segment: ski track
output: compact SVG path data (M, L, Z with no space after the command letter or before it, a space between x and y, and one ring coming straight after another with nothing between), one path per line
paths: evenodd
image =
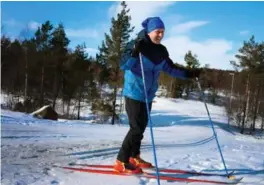
M93 142L71 145L67 145L67 141L56 143L59 145L58 146L50 145L46 145L45 142L42 142L43 136L38 136L40 137L19 138L20 142L11 141L11 145L9 141L19 139L16 137L10 137L2 138L2 143L1 147L2 151L2 184L14 184L18 185L31 184L45 184L58 185L75 183L73 184L83 184L82 181L75 180L79 175L81 179L86 177L90 179L93 175L94 178L101 176L61 170L51 166L56 165L68 165L69 162L74 162L82 164L88 163L93 164L112 164L116 156L120 146L120 141L115 141L106 145L101 143ZM211 168L215 171L221 171L224 167L215 147L210 141L212 146L210 149L213 155L205 158L202 151L198 152L194 152L193 147L184 147L185 152L179 152L179 154L171 155L166 149L166 147L157 147L157 152L159 159L159 167L170 168L178 168L199 171L206 171ZM243 169L253 169L258 170L256 167L260 165L259 170L263 169L260 159L258 156L262 156L263 159L264 154L252 151L253 147L245 144L240 144L233 148L230 148L226 145L223 146L226 161L228 165L227 167L238 166ZM157 180L140 177L137 182L141 185L148 185L155 184ZM122 184L124 179L119 177L109 177L104 176L102 183L109 182L112 178L115 179L115 184ZM152 158L152 149L149 147L143 150L146 158ZM229 156L229 150L238 154L240 159L245 162L242 165L240 160L233 159L233 155ZM245 180L244 182L251 184L263 184L264 177L258 181ZM163 154L159 156L159 151L163 151ZM167 149L173 149L173 147L168 146ZM174 151L182 150L180 146L179 148ZM127 177L130 179L136 177ZM144 143L143 148L147 145ZM67 136L63 138L67 140ZM20 141L24 139L24 143ZM98 183L100 185L100 179Z

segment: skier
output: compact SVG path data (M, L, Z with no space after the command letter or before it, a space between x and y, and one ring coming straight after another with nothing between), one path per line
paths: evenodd
M155 96L155 94L158 88L158 80L160 71L163 71L174 77L181 79L185 79L197 77L199 76L201 70L198 69L194 70L190 69L188 70L182 67L177 67L173 65L173 61L169 58L169 54L165 46L160 43L164 35L165 27L163 21L158 17L150 17L142 22L143 29L138 34L137 38L129 43L128 44L122 57L120 65L121 69L125 71L124 78L124 85L123 94L125 97L125 106L129 121L130 128L124 139L116 160L114 167L115 171L126 173L142 173L142 168L149 168L153 167L151 163L144 160L140 157L140 151L141 141L143 138L143 134L148 123L148 119L146 103L148 103L151 111L152 102ZM148 101L149 102L145 102L144 86L142 76L139 53L141 53L144 70L145 82Z

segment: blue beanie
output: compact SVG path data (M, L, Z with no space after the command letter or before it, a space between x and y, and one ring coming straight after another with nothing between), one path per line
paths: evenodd
M142 22L142 26L143 26L147 33L149 33L154 30L157 29L164 29L165 27L163 21L158 17L150 17L148 18Z

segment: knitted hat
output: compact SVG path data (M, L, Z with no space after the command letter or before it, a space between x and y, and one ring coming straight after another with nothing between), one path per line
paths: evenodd
M142 26L143 26L147 33L149 33L156 29L165 29L165 27L163 21L158 17L150 17L148 18L142 22Z

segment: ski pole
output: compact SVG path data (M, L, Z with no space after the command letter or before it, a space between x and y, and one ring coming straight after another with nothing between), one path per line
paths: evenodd
M149 107L148 102L148 98L146 89L145 80L143 64L142 58L142 54L140 53L139 52L140 63L141 65L142 77L144 88L145 95L145 99L147 111L149 123L151 136L153 152L155 164L157 180L158 185L160 185L160 179L158 167L157 160L155 145L154 141L154 137L152 127L152 121L150 115Z
M229 175L228 172L227 167L226 169L226 164L221 150L217 136L214 126L214 125L211 118L207 105L205 101L204 95L202 90L201 85L199 81L198 77L196 77L196 81L199 89L200 91L200 93L203 98L203 100L205 107L206 108L209 119L209 121L210 121L214 136L216 140L217 145L219 150L222 161L227 175L227 177L231 179L235 177Z

